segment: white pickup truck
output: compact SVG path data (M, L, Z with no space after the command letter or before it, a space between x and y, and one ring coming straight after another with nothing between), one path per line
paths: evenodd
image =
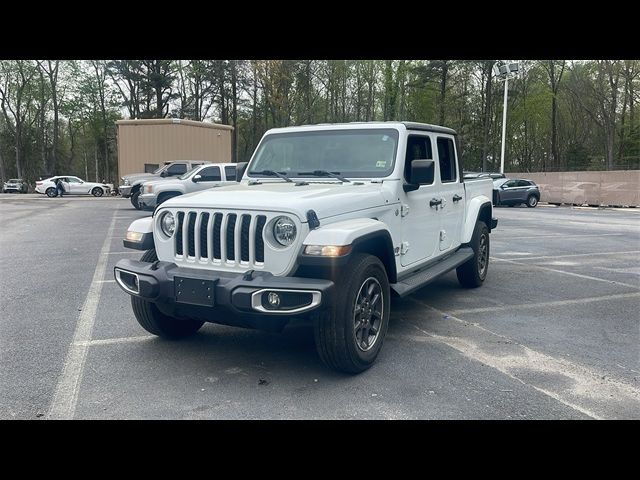
M151 217L134 221L126 233L124 246L146 251L140 261L119 260L113 273L119 286L132 297L133 314L144 329L163 338L177 338L192 334L207 322L279 331L290 322L306 317L313 322L318 353L327 366L340 371L358 373L371 366L380 352L388 326L392 295L406 296L454 268L463 287L479 287L486 278L489 260L489 233L498 223L492 216L492 179L463 182L454 129L412 122L375 122L371 123L327 124L267 130L246 168L238 168L239 183L173 198L160 205Z

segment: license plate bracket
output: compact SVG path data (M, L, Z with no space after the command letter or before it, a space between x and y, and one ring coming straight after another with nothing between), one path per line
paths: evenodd
M215 286L218 280L206 280L183 277L174 277L174 285L176 302L180 303L203 306L215 306Z

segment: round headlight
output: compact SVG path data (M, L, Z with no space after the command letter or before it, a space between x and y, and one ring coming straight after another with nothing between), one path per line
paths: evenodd
M295 240L297 231L296 226L293 220L288 217L284 216L278 218L274 224L273 231L273 235L278 243L284 246L288 246L292 244Z
M171 237L175 230L175 220L174 216L171 212L167 212L162 215L160 222L160 226L162 231L166 236Z

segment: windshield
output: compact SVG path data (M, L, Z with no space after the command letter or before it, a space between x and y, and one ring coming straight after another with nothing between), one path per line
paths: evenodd
M333 130L270 134L261 143L250 166L249 177L264 176L259 173L268 170L286 173L289 177L312 176L308 173L320 170L339 173L345 177L384 177L389 175L393 169L398 139L398 131L393 129L364 129L360 130Z
M22 180L18 179L10 179L9 178L8 183L18 183Z
M509 180L505 178L501 178L500 179L496 179L493 181L494 185L494 186L498 187L507 182Z

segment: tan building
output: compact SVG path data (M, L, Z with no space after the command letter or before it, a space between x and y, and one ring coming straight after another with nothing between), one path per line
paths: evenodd
M215 162L231 162L231 132L233 127L227 125L208 123L182 119L168 119L153 119L123 120L117 121L118 171L119 177L136 173L152 172L165 163L177 160L199 160Z

